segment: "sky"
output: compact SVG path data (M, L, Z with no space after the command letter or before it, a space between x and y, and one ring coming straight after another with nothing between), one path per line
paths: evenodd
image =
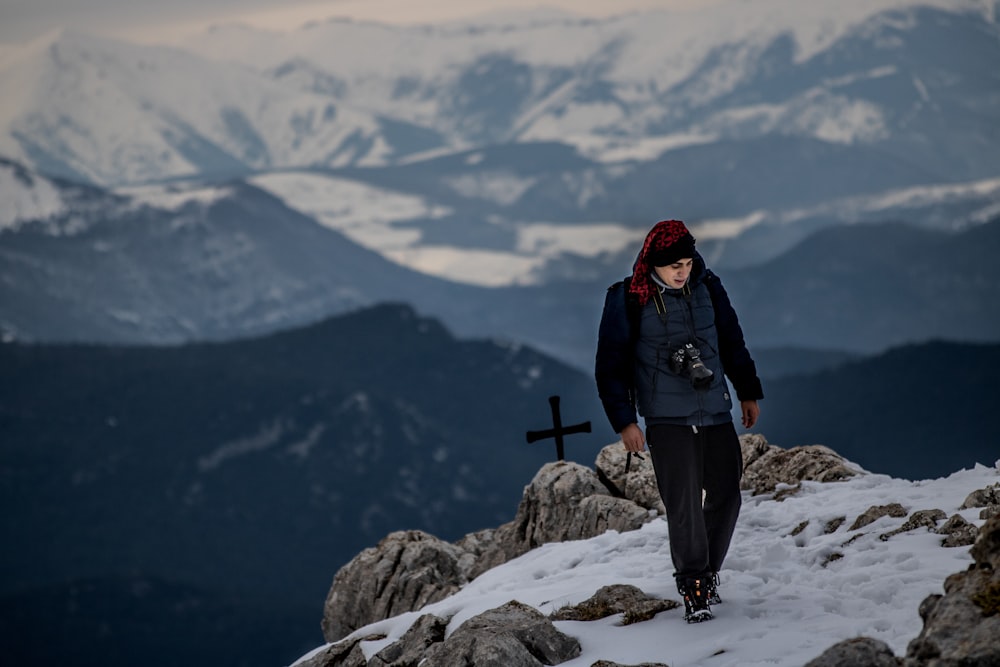
M882 540L880 536L900 528L907 518L884 517L860 529L850 530L855 518L872 506L898 502L909 512L936 508L981 527L980 509L958 510L970 492L997 483L1000 473L996 464L957 472L945 478L913 482L871 473L832 483L804 482L800 492L781 501L744 492L744 503L731 548L720 575L723 603L714 607L715 619L695 626L683 622L683 608L661 612L652 619L623 627L620 615L589 622L556 621L557 629L580 640L583 653L560 667L586 667L601 659L628 665L657 661L675 667L800 667L840 640L866 635L884 642L900 657L923 627L917 608L929 594L943 593L943 579L972 565L968 547L941 547L941 536L921 527ZM451 618L448 635L467 619L515 599L547 615L567 605L579 604L605 585L632 584L652 596L680 601L672 579L666 522L657 518L639 530L622 533L611 531L587 540L547 544L485 573L447 599L355 631L356 636L386 634L386 639L361 643L367 658L399 638L423 612ZM826 523L843 516L847 520L831 534L825 534ZM843 557L828 562L834 553Z
M720 0L543 0L383 0L169 0L0 0L0 43L23 43L57 29L68 28L143 43L170 42L213 24L237 22L283 30L292 29L310 21L339 17L397 23L424 23L458 19L484 13L524 8L554 7L589 16L604 16L638 10L659 9L688 10L712 4Z

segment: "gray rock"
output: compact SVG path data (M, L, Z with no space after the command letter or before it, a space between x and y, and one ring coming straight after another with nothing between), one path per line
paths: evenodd
M979 529L974 525L965 520L962 516L955 514L944 523L936 532L946 536L942 542L942 546L947 547L959 547L971 545L975 543L979 533Z
M652 518L647 510L626 499L612 496L593 470L572 462L561 461L545 464L527 488L520 503L514 520L498 529L497 543L504 546L508 560L542 544L593 537L610 529L625 531L637 529Z
M824 534L831 534L835 532L839 529L841 525L846 522L846 517L842 516L833 519L827 522L824 527Z
M840 481L856 475L857 471L850 468L845 460L829 448L819 445L803 446L785 449L769 444L763 436L758 434L750 434L739 437L745 467L740 487L753 491L754 495L774 492L780 483L792 487L779 493L781 497L795 492L800 482L807 480L823 482Z
M581 646L577 640L558 631L549 619L533 608L516 601L511 602L467 620L442 643L431 646L425 655L425 665L440 667L536 667L543 665L556 665L581 655Z
M979 516L980 519L987 520L995 516L1000 515L1000 505L991 505L982 509Z
M645 508L652 510L661 515L666 513L658 488L649 452L642 453L642 460L633 455L628 474L625 473L627 454L622 443L618 442L603 448L596 459L595 466L600 480L615 495L626 498Z
M326 647L321 651L306 660L295 663L295 667L367 667L367 661L360 647L361 642L384 639L385 635L369 635L345 640Z
M449 620L429 614L425 614L418 619L400 639L380 651L368 662L367 667L417 667L430 647L444 641Z
M995 484L973 492L969 494L959 509L981 508L993 505L1000 505L1000 484Z
M322 628L325 640L332 642L369 623L402 613L419 609L424 605L447 597L469 580L463 551L456 546L421 531L398 531L390 534L375 547L364 550L336 574L324 606Z
M860 637L841 641L828 649L818 657L806 663L805 667L898 667L903 663L893 653L887 644L881 641L866 637Z
M937 509L931 509L929 510L919 510L911 514L907 521L900 527L892 531L879 535L880 540L885 541L898 534L918 529L922 527L931 530L936 530L937 522L948 517L944 511ZM896 506L883 506L888 508L892 511L896 511ZM874 513L877 514L878 510Z
M679 607L680 603L673 600L664 600L650 597L638 588L631 585L617 584L600 588L592 597L574 606L568 606L558 610L550 615L551 620L562 620L585 621L595 620L616 614L624 614L623 625L651 619L657 613Z
M900 518L907 516L907 510L897 503L892 503L887 505L872 506L857 518L849 529L851 531L857 530L885 516Z
M944 584L945 595L931 595L923 601L919 611L924 623L921 633L909 644L904 662L905 667L983 667L1000 665L1000 567L1000 517L994 517L983 526L974 546L970 551L975 562L968 570L948 576Z

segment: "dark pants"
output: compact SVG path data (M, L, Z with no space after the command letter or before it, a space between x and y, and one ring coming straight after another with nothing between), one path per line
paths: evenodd
M671 554L677 580L720 571L729 547L741 505L740 481L743 467L741 448L732 422L721 425L700 427L696 431L690 426L650 425L647 430L647 440L661 497L666 508Z

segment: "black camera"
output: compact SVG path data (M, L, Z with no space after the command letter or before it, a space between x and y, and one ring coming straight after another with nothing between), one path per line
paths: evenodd
M672 353L669 359L671 370L680 375L688 377L695 389L706 389L710 386L714 373L704 365L701 359L700 350L690 343L688 343Z

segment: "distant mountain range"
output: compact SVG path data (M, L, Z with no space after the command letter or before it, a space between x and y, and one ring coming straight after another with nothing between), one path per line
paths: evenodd
M0 165L0 175L18 183L20 208L36 214L0 229L0 330L7 339L59 342L173 343L198 340L224 340L299 326L362 306L389 300L411 303L420 313L438 318L459 335L525 342L589 372L606 286L630 272L631 258L615 267L591 265L588 276L559 276L539 285L491 288L443 280L407 269L289 207L282 200L244 181L212 186L157 186L117 193L45 179L9 161ZM936 231L899 223L842 225L823 229L771 260L752 267L723 269L712 263L711 245L704 250L737 306L751 349L792 347L874 353L899 344L938 338L973 341L1000 341L1000 313L992 306L1000 292L1000 270L992 259L1000 250L1000 220L953 232Z

